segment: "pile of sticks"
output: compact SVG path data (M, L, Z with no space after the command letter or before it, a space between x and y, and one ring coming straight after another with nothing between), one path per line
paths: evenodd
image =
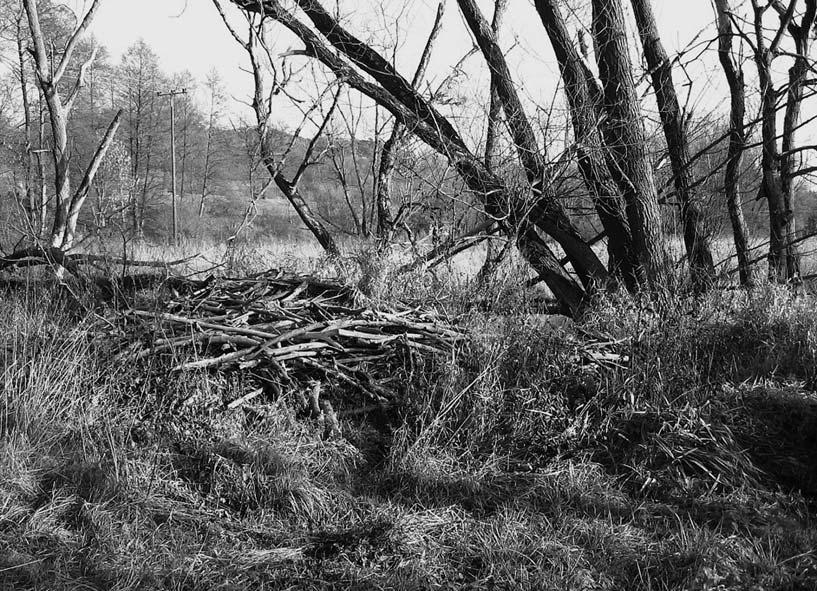
M170 285L169 294L155 309L129 309L121 316L126 332L140 336L118 355L123 362L154 357L164 361L173 372L208 369L215 371L245 370L261 384L255 395L269 389L278 394L285 390L302 392L315 389L315 383L360 393L373 404L386 405L393 399L401 377L397 372L413 354L448 355L463 337L461 332L433 315L408 308L386 311L372 309L362 304L362 298L353 288L308 277L270 271L250 278L238 279L176 280Z

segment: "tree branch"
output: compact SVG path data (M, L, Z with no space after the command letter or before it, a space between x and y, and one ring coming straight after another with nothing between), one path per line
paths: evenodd
M65 73L77 44L81 37L90 25L100 5L101 0L93 0L93 4L86 14L78 28L73 33L66 46L61 60L51 79L52 84L57 84L61 79Z
M99 47L95 45L89 58L86 62L81 65L76 83L64 106L66 116L70 115L75 101L80 91L85 85L85 80L88 68L92 65L96 58Z
M121 121L124 111L120 109L111 122L89 165L77 190L73 197L69 211L69 218L77 216L85 200L99 168L106 155L109 148L113 141Z

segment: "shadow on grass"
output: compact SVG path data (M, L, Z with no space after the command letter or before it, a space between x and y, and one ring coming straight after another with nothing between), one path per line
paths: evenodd
M757 389L743 395L744 411L741 416L734 417L736 438L743 445L754 462L768 475L770 484L779 486L786 490L797 491L817 506L817 395L779 389Z

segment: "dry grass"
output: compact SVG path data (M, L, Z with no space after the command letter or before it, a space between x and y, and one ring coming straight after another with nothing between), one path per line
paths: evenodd
M224 404L246 392L241 379L206 373L171 376L149 366L112 364L109 345L92 340L96 303L74 288L76 296L22 289L2 295L3 355L0 407L0 589L644 589L814 589L817 585L815 502L817 495L817 400L813 392L817 326L813 298L766 286L752 293L720 292L683 302L649 302L619 295L596 303L593 313L574 326L554 327L537 314L536 303L518 287L523 270L511 264L483 292L477 307L467 279L445 271L396 280L360 253L342 269L352 282L370 281L373 302L400 295L450 313L475 336L453 358L417 360L405 367L403 401L393 414L342 418L345 439L324 441L319 422L296 415L284 397L228 411ZM632 362L625 368L579 367L569 359L588 338L614 340ZM287 265L284 253L247 253L235 259L233 273L261 264ZM298 260L298 270L331 272L318 257Z

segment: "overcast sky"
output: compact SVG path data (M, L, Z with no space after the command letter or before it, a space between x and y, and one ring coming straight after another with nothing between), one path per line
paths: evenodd
M247 64L243 51L228 34L210 0L104 0L92 29L98 40L108 48L115 61L136 39L144 38L160 56L163 69L168 72L188 70L202 81L212 67L222 74L231 97L244 98L250 94L250 77L240 69ZM341 13L348 28L361 37L385 45L399 43L398 63L405 76L410 76L432 22L438 0L388 0L384 2L369 0L341 1ZM503 46L513 48L510 61L518 80L524 80L530 99L534 101L549 100L558 79L556 65L540 23L530 0L512 0L503 37ZM654 5L667 49L672 51L687 45L700 29L712 21L711 0L655 0ZM431 79L441 79L472 44L454 0L449 0L443 34L439 41L429 75ZM278 32L275 45L283 51L289 46L297 46L297 42ZM88 5L88 0L68 0L77 11ZM489 19L493 3L489 0L480 2ZM484 66L478 58L472 58L473 68L484 71ZM222 4L237 16L229 0L222 0ZM333 6L333 0L325 0L325 6ZM398 18L401 23L400 29L393 24ZM704 88L708 82L700 80L700 88Z

